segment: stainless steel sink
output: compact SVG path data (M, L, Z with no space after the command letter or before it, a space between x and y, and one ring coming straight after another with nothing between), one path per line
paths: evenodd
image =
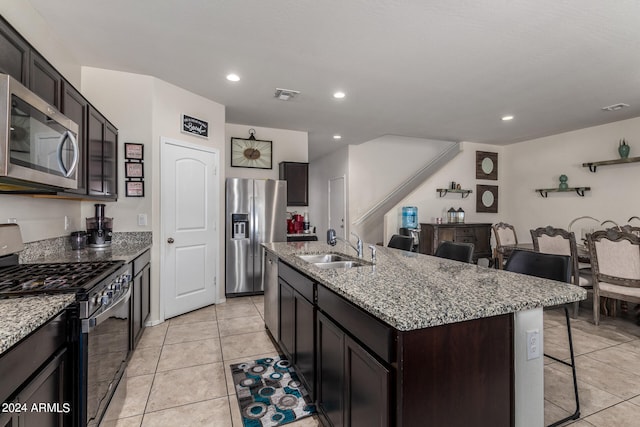
M299 258L314 265L319 268L324 269L346 269L363 266L372 265L370 262L355 258L352 258L345 255L332 253L328 253L326 254L318 254L298 255Z
M316 254L302 255L298 255L299 258L307 262L312 263L329 263L339 261L351 261L351 259L345 256L338 254L330 253L328 254Z
M317 267L321 269L346 269L355 267L359 267L369 265L372 263L357 261L346 260L344 261L338 261L319 263L312 263Z

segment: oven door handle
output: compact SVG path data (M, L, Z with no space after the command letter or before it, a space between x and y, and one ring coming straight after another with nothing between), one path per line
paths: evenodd
M82 333L89 333L96 327L106 320L111 317L111 313L122 305L127 303L131 296L132 290L132 286L129 286L127 292L115 302L111 305L104 311L96 316L91 318L82 320Z

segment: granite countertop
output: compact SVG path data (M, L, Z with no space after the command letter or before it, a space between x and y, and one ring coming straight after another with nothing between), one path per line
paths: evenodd
M586 291L580 287L540 278L478 266L425 255L377 246L377 260L375 265L345 269L321 269L300 259L295 255L315 253L340 253L355 256L354 250L342 242L332 247L323 242L290 242L286 243L264 243L264 247L281 259L386 323L402 331L412 330L475 319L582 300L586 298ZM370 251L365 244L365 260L370 260Z
M87 248L80 250L72 250L68 244L65 237L61 239L53 239L49 241L38 242L37 247L23 251L20 255L20 263L47 263L80 262L122 260L126 263L130 262L147 250L152 247L151 237L151 233L114 233L114 238L111 246L104 249L99 249Z
M9 349L15 344L62 311L66 307L76 300L76 294L58 294L54 295L45 295L31 296L16 298L0 299L0 355Z
M81 262L122 260L127 263L132 261L152 246L151 233L133 233L114 233L114 237L111 247L104 249L94 249L88 248L76 251L71 249L66 236L27 244L24 251L20 253L20 263L54 263ZM14 298L0 299L0 354L56 315L68 305L76 300L76 294L43 295Z

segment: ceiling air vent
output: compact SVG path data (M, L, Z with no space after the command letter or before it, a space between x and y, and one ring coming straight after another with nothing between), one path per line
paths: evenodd
M629 105L624 103L617 103L619 104L614 104L609 106L603 107L602 110L607 111L617 111L624 108L629 107Z
M300 94L300 91L286 89L280 88L276 88L275 94L274 96L279 99L285 101L289 100L299 94Z

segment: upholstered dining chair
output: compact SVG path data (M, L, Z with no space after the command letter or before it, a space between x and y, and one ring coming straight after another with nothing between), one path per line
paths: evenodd
M571 283L572 277L572 261L570 256L527 251L523 250L514 250L511 254L506 263L504 269L509 271L568 283ZM544 353L544 356L570 367L572 370L574 391L576 408L574 413L549 425L549 427L558 426L569 420L574 420L580 417L580 408L575 359L573 345L570 320L567 304L562 304L564 311L566 321L570 356L570 363L554 356ZM557 306L544 309L556 309L560 307Z
M593 315L595 324L599 325L600 309L600 298L605 297L640 304L640 238L634 234L616 229L595 231L587 236L587 242L590 253L593 273Z
M468 263L472 262L474 250L474 244L472 243L455 242L447 241L442 241L439 245L434 254L434 256Z
M411 251L413 244L413 237L395 234L391 237L387 246L391 248L399 249L407 251Z
M499 269L503 269L504 262L509 256L512 250L504 246L516 245L518 242L514 226L503 222L500 222L492 225L496 246L494 253L494 258Z
M619 229L621 231L633 234L640 237L640 227L629 225L631 224L625 224L627 225L620 226Z
M587 289L592 289L593 281L593 275L590 267L579 268L577 245L574 233L558 228L549 226L545 227L540 227L530 231L535 252L545 253L561 255L567 255L571 257L572 271L572 283ZM575 302L573 316L577 317L579 310L579 302Z

